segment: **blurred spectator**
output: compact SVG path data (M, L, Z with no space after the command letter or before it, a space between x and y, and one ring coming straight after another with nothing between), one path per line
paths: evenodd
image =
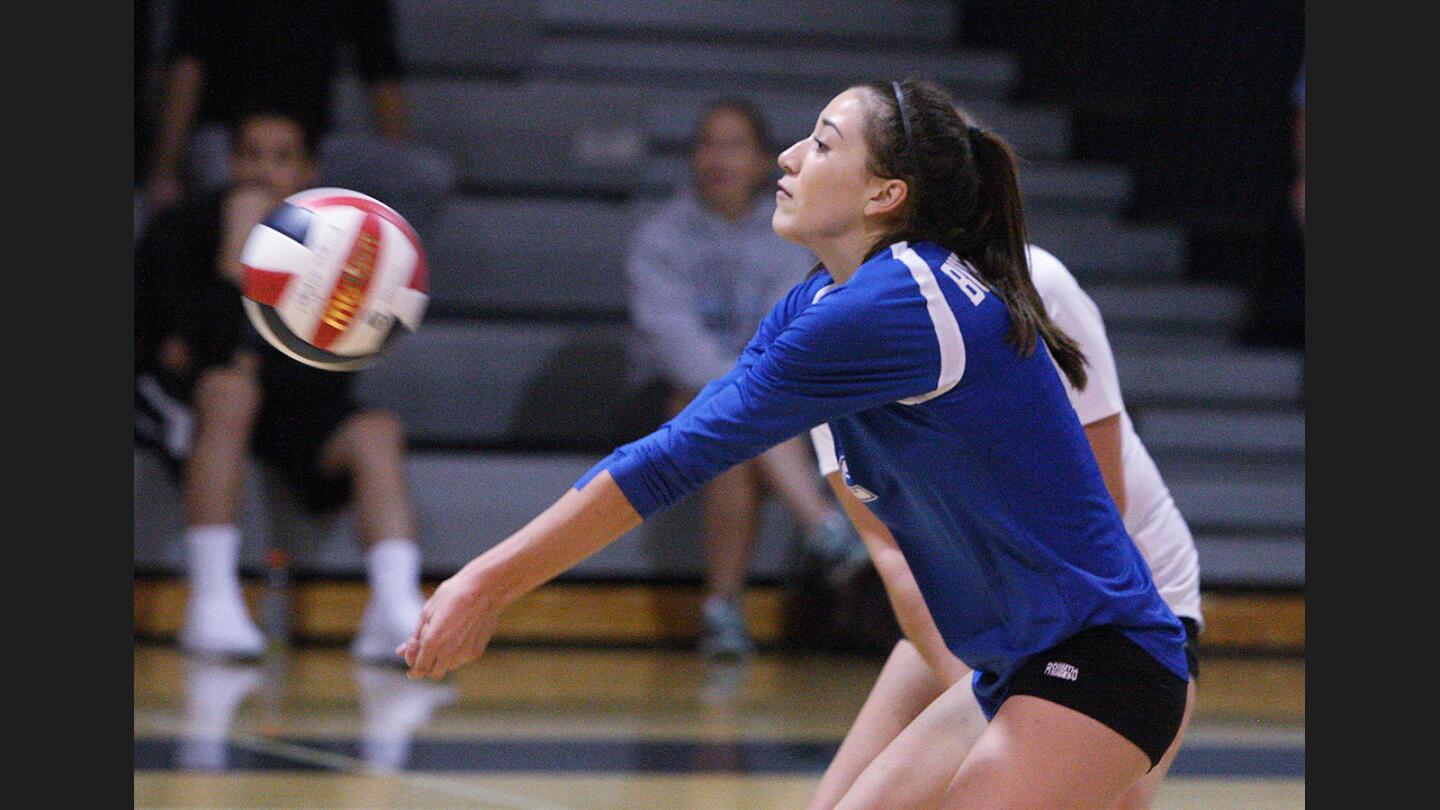
M135 310L138 413L151 419L151 442L166 450L180 476L186 514L184 538L190 593L180 640L185 650L225 657L255 657L263 651L265 639L248 614L238 579L239 522L247 457L253 452L291 484L308 510L324 515L353 500L359 537L365 546L371 594L352 651L361 659L395 662L394 648L416 627L422 605L414 518L405 476L403 431L390 413L362 409L351 396L355 376L305 367L272 348L253 330L241 306L239 252L251 228L285 197L312 184L318 170L311 133L298 121L280 112L244 115L235 128L232 185L199 201L173 206L150 223L135 256Z
M1293 174L1284 206L1271 219L1266 232L1262 263L1253 286L1249 316L1240 333L1241 342L1250 346L1304 349L1304 276L1305 262L1304 239L1306 176L1305 149L1305 70L1303 64L1291 92L1291 125L1293 156Z
M300 3L271 0L181 0L175 5L153 147L142 194L151 214L177 202L186 190L200 197L228 181L229 133L242 109L261 108L287 113L323 138L321 150L328 163L343 170L361 166L370 172L343 171L340 183L384 199L414 222L421 217L403 198L414 188L447 190L453 181L448 163L428 151L405 144L409 125L392 9L388 0L322 0ZM329 138L334 84L346 49L351 50L353 67L367 86L374 131L380 138L351 133L337 140Z
M731 99L714 102L701 115L691 155L692 181L638 228L626 257L631 316L640 338L636 362L642 372L662 379L669 390L669 413L678 413L705 384L729 371L767 312L816 262L809 252L776 236L772 229L774 156L763 117L749 101ZM754 649L738 603L759 525L762 496L768 488L782 498L804 529L807 545L842 575L865 562L864 548L841 512L823 496L803 437L797 437L719 476L701 492L707 594L702 609L702 651L713 657L741 657Z

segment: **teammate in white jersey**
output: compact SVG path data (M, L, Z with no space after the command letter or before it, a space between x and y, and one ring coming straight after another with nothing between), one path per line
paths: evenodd
M949 686L968 680L971 670L946 649L891 534L851 493L843 478L829 427L822 424L811 431L819 467L866 542L906 636L897 645L811 801L810 810L831 809L866 774L856 797L888 797L900 805L907 794L932 795L944 785L923 785L924 760L961 758L987 723L977 703L961 701L944 711L924 712ZM1148 563L1157 589L1186 627L1191 676L1185 723L1194 704L1198 664L1194 647L1202 625L1198 557L1192 534L1125 410L1116 367L1100 311L1066 267L1050 252L1031 244L1028 250L1032 279L1051 320L1076 341L1087 360L1089 378L1083 391L1061 377L1129 533ZM1116 805L1116 810L1148 809L1177 751L1178 745ZM903 732L904 738L896 748L885 750Z

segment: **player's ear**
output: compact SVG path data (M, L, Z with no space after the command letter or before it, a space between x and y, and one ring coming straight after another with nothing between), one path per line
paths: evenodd
M865 214L869 216L882 216L896 213L908 197L908 185L902 180L891 178L873 178L869 186L865 209Z

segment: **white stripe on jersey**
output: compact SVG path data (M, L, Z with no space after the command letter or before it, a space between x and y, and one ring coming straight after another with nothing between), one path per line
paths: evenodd
M835 284L830 284L818 289L812 299L812 304L817 303L827 294L835 288Z
M940 351L941 367L937 388L928 393L899 400L900 404L917 405L946 393L959 382L963 374L966 356L963 338L954 315L944 297L933 272L926 262L911 249L906 242L899 242L891 246L892 255L906 265L925 299L928 313L934 326Z
M821 477L827 476L831 473L840 471L839 464L834 444L833 434L827 423L823 423L811 429L810 433L815 452Z

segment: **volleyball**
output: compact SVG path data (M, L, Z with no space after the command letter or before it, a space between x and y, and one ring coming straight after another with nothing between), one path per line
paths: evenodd
M301 363L331 371L354 371L373 364L401 335L417 330L428 302L426 256L417 234L401 215L375 198L343 188L314 188L289 196L249 233L241 253L244 309L254 326L275 348Z

